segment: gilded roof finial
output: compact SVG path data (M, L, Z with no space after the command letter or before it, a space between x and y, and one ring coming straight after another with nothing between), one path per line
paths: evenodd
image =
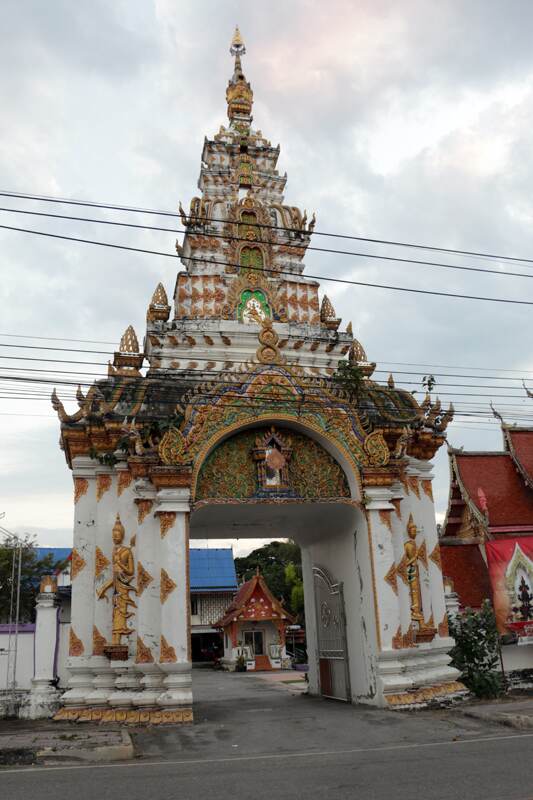
M246 52L245 47L238 25L236 25L230 48L230 52L233 56L242 54Z
M251 112L253 101L253 92L243 73L241 61L241 56L247 52L240 32L238 26L236 27L230 48L230 53L235 57L235 65L233 75L229 82L226 93L226 97L228 105L228 118L232 121L237 118L241 125L249 125L251 121Z
M123 335L120 341L119 348L119 353L132 353L139 354L139 346L136 334L131 324L126 330Z

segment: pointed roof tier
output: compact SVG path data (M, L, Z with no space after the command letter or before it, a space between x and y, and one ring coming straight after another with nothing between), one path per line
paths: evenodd
M261 621L281 621L285 624L290 624L295 621L293 617L274 596L270 590L265 580L259 571L249 580L241 585L231 604L221 619L215 623L215 627L224 627L233 622L242 621L256 622Z

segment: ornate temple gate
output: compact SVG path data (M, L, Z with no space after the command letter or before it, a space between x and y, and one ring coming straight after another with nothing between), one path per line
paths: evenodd
M323 697L346 701L350 701L350 690L348 657L346 637L346 621L344 607L343 587L342 583L333 583L326 571L319 567L315 566L313 572L317 629L317 651L320 692Z
M307 634L310 648L309 692L353 702L407 708L464 691L448 661L450 649L439 546L431 484L431 460L442 443L453 412L427 396L420 405L408 391L370 379L375 369L349 323L344 330L328 297L319 300L318 283L302 274L316 219L283 202L286 178L276 168L279 150L252 126L253 92L242 71L243 42L237 30L231 48L236 63L226 94L229 124L204 143L200 180L201 197L192 198L189 214L179 207L185 234L177 249L183 268L177 276L172 310L164 285L158 284L149 305L142 349L131 326L127 329L105 377L77 396L78 409L69 414L55 391L51 400L61 422L61 444L74 479L74 531L71 567L72 605L68 666L70 677L57 719L158 724L193 721L188 557L190 538L293 538L301 547Z

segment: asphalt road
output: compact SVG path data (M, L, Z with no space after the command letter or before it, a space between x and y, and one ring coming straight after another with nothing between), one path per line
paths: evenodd
M164 729L140 730L133 734L138 758L122 764L9 768L0 771L0 798L7 800L35 800L50 796L90 800L131 800L215 798L219 800L291 798L363 798L367 800L413 800L420 797L429 800L532 800L533 780L530 767L533 750L533 733L522 733L463 717L454 711L407 714L371 710L287 694L286 689L274 688L254 676L198 673L194 676L197 702L195 725Z

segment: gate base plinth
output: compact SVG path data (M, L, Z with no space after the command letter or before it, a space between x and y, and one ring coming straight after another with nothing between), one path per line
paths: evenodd
M136 725L168 725L193 723L193 708L168 709L144 709L94 708L61 708L52 719L56 721L113 723Z
M405 692L395 694L385 695L386 700L389 708L396 710L417 710L434 704L443 705L449 705L464 699L470 694L467 688L459 680L446 684L433 686L429 686Z

